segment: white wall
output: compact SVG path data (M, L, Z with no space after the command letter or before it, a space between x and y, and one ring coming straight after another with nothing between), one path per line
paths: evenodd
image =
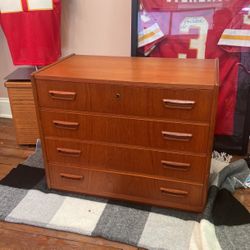
M7 46L7 42L1 29L0 27L0 98L3 97L7 97L7 91L5 87L3 85L3 78L10 72L14 70L15 68L12 63L12 62L9 50Z
M131 0L62 0L63 7L62 16L62 48L63 56L72 53L94 55L105 55L126 56L130 56L131 32ZM5 39L1 30L0 33L0 97L6 97L7 93L3 85L3 77L10 73L15 68L12 63Z
M63 4L62 29L62 35L63 53L65 54L72 53L96 55L106 55L129 56L130 54L131 34L131 0L62 0Z

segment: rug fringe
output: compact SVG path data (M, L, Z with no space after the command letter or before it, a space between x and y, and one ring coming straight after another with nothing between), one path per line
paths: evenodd
M212 159L225 163L228 163L228 165L231 161L233 156L228 154L224 152L220 152L222 153L215 151L213 151L212 154Z

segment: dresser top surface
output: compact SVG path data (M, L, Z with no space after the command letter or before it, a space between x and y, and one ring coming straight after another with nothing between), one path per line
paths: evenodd
M79 81L88 80L92 82L117 82L151 84L153 83L163 85L178 85L203 87L212 88L216 85L218 85L218 64L216 60L210 59L203 60L193 59L177 59L155 58L143 58L95 56L89 56L73 55L62 60L35 73L34 76L37 79L64 80L77 82Z

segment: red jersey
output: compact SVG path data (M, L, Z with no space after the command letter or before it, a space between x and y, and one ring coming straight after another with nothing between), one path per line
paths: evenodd
M238 70L240 59L240 53L230 53L235 52L242 47L250 47L250 17L248 8L243 8L250 5L250 0L196 0L196 2L185 0L141 0L142 9L147 13L149 19L154 19L159 26L161 31L168 30L160 40L154 42L154 46L151 50L150 56L174 58L189 58L206 59L219 58L220 62L220 90L218 106L217 119L215 133L217 134L232 135L234 126L234 112L236 104L238 74ZM157 20L150 14L158 12L162 17ZM167 29L165 23L170 15L169 27ZM138 27L147 27L147 22L145 22ZM152 43L146 45L148 50ZM246 43L242 43L244 37ZM139 23L144 21L139 19ZM163 16L166 16L165 20Z
M61 55L60 32L61 0L14 0L8 1L4 0L0 0L0 22L8 43L14 65L30 65L41 66L49 64L57 60Z

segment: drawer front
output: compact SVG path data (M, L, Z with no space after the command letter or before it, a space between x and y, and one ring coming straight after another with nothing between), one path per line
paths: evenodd
M37 84L40 106L44 107L61 108L71 110L78 110L105 113L151 117L155 117L163 119L176 119L194 121L210 121L210 116L213 97L213 91L209 90L185 89L162 88L142 87L107 84L83 83L74 83L38 80L37 79Z
M155 179L131 176L130 175L114 174L107 173L103 172L97 172L93 171L91 174L91 191L94 193L101 194L108 197L119 197L131 200L140 201L167 206L175 205L178 206L182 205L195 206L201 206L202 194L202 185L192 185L185 183L170 181L163 181Z
M186 155L174 153L158 152L159 151L137 149L133 148L117 147L106 145L70 142L67 141L46 139L46 151L49 164L59 164L65 166L100 170L121 172L145 175L150 175L159 178L159 177L190 181L203 184L204 180L204 177L208 162L206 157Z
M49 166L49 172L51 187L54 188L61 189L67 191L79 192L83 193L88 191L89 185L89 171L77 168L69 168L62 166Z
M164 181L156 179L140 177L122 174L117 174L98 171L88 171L80 169L60 167L61 166L50 165L50 173L52 177L51 184L52 188L65 190L82 193L90 194L112 198L116 198L158 205L182 208L182 207L195 209L195 207L201 207L203 186L201 185L193 185L186 183L170 181ZM84 180L63 177L61 175L83 177ZM86 182L84 181L86 177Z
M105 116L85 115L42 111L41 115L45 136L54 136L64 138L78 139L123 144L148 147L179 151L185 151L203 153L207 153L208 143L209 125L203 125L167 122L158 122L142 120L129 119Z

